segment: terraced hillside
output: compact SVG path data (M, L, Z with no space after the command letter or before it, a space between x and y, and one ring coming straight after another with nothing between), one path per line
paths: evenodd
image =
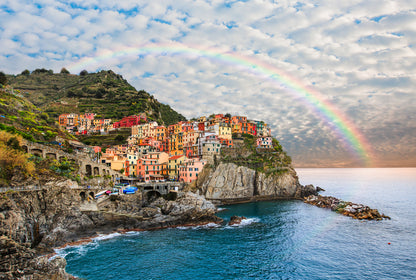
M93 112L98 114L105 118L110 118L114 120L118 120L125 116L143 113L150 119L166 125L172 124L185 119L182 115L173 110L169 105L162 104L147 92L143 90L138 91L125 80L122 76L117 74L112 71L101 71L97 73L91 73L83 72L79 75L75 75L67 73L54 74L51 70L37 69L31 73L26 70L19 75L7 75L8 82L15 90L19 90L23 96L27 98L35 105L46 111L50 116L56 118L59 114L72 112L77 113Z

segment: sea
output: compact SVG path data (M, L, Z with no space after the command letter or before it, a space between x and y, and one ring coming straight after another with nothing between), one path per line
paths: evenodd
M223 225L210 225L194 227L183 227L153 231L135 232L99 236L86 245L68 247L55 251L67 260L66 271L83 279L276 279L416 279L416 168L356 168L328 169L317 168L313 169L296 169L302 184L312 184L327 190L321 195L330 195L348 201L365 204L391 217L391 220L375 221L360 221L298 201L270 201L224 206L218 215L226 221ZM241 225L230 227L227 223L232 215L248 217Z

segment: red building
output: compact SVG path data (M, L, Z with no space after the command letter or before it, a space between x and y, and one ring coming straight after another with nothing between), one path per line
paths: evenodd
M130 116L122 118L123 119L118 122L114 122L113 124L113 128L130 127L134 126L147 121L147 119L145 116L141 116L133 115L135 116Z
M198 122L198 130L201 131L205 131L205 123L204 122L200 122L199 124Z

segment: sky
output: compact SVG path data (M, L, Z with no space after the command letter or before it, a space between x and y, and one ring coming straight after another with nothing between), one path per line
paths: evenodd
M19 74L25 69L47 68L59 72L63 66L75 75L84 69L90 72L110 69L120 74L138 90L144 89L188 118L215 113L230 113L234 115L244 115L253 120L262 120L270 125L272 132L292 158L295 166L313 167L324 166L416 166L416 1L357 0L345 1L221 1L217 0L133 1L85 0L63 1L42 0L38 1L0 0L0 71L10 74Z

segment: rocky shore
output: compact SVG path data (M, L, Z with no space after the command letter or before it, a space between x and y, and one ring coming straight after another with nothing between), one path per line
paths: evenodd
M376 209L372 209L369 207L362 204L358 204L346 201L341 200L337 198L331 196L311 195L306 197L305 197L303 201L308 204L314 205L323 208L327 208L332 210L343 215L351 217L355 219L364 220L376 220L389 219L391 218L381 213Z
M2 257L0 261L0 279L74 279L71 275L65 273L66 260L59 257L49 260L47 255L54 252L52 248L81 240L88 241L88 237L115 232L120 232L132 230L145 230L172 227L182 225L195 225L211 223L221 223L222 219L215 216L216 207L202 196L189 192L179 192L175 198L171 200L160 197L143 197L140 192L130 195L116 196L115 200L109 197L105 199L85 201L80 194L80 190L70 189L72 181L56 181L53 186L46 190L14 192L0 194L0 250Z

